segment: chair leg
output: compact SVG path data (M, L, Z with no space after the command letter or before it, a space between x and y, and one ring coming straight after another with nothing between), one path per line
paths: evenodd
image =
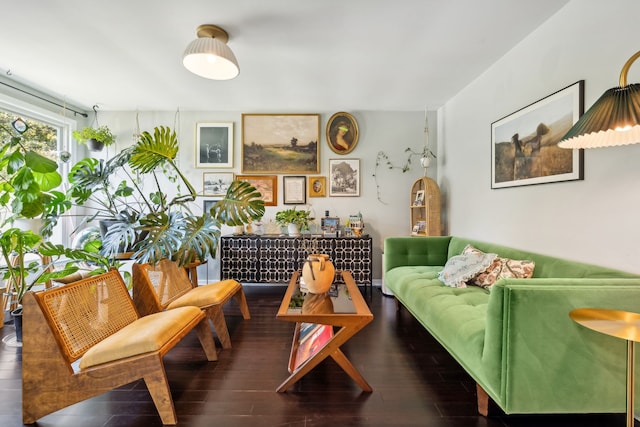
M200 342L205 353L208 361L218 361L215 345L209 323L208 317L205 317L195 328Z
M244 319L248 320L251 318L246 298L244 291L242 287L240 287L240 288L236 293L234 296L239 306Z
M231 348L231 342L228 330L222 309L222 305L213 305L207 309L207 315L211 320L222 346L222 348L227 349Z
M157 371L149 375L143 377L155 405L161 418L163 425L177 425L177 419L173 402L162 360L159 358L159 367Z

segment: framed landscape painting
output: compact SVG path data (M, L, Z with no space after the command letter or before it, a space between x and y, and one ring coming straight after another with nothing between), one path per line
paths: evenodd
M578 81L491 124L491 189L584 179L583 164L584 152L580 149L571 150L558 147L557 144L584 112L584 81Z
M248 175L236 175L236 180L248 182L260 192L262 196L261 198L264 202L265 206L277 206L277 176L275 175L268 176Z
M360 159L330 159L329 162L330 173L329 196L360 196Z
M202 196L224 196L234 179L234 174L230 172L205 172L203 175L203 187Z
M196 128L196 168L228 168L233 167L233 123L197 123Z
M319 147L320 121L319 114L242 114L242 148L241 167L243 173L286 174L311 174L319 172Z

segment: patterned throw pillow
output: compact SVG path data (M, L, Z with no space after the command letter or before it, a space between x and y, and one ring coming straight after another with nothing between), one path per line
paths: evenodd
M495 257L494 261L488 266L488 268L469 280L469 284L477 285L489 290L494 283L501 278L531 278L535 265L535 261L525 260L514 260L507 258L499 257ZM484 253L471 245L467 245L463 251L463 254L470 253L480 254Z
M493 262L497 255L488 253L468 253L451 257L444 266L443 270L439 272L438 278L446 285L452 287L466 287L466 282L487 269Z

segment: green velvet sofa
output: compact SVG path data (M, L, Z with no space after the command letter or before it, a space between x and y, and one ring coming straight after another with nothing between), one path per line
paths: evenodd
M626 408L626 341L589 330L570 319L569 312L574 308L597 307L640 312L640 276L616 270L515 249L499 245L450 236L436 237L389 237L384 241L384 283L397 299L446 349L477 383L479 412L486 416L490 397L506 414L525 413L623 413ZM526 279L501 278L489 290L476 286L458 288L445 286L437 277L448 259L461 253L467 244L502 257L536 262L533 277Z

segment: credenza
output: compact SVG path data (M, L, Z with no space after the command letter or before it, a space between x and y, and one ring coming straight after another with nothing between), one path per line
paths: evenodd
M360 237L320 237L305 235L298 237L275 235L229 235L221 237L220 248L220 270L221 280L234 279L241 282L260 283L288 283L294 271L300 270L308 254L315 253L328 254L337 271L348 270L358 285L372 285L372 239L367 234ZM336 283L343 283L341 274L336 274Z

